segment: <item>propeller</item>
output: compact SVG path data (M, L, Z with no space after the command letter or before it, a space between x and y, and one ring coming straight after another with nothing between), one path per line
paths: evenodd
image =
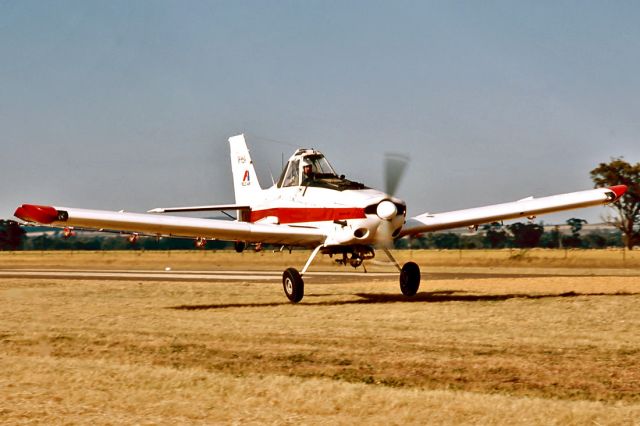
M377 216L381 219L376 232L376 240L378 245L387 248L392 248L394 239L393 234L398 225L395 220L398 213L396 205L392 202L388 200L383 200L378 205L376 211ZM410 159L407 155L397 153L386 153L384 163L385 185L385 191L390 197L394 195L403 176Z
M398 186L403 176L409 161L409 157L406 155L398 153L386 153L385 156L384 166L385 180L385 192L391 196L395 195Z

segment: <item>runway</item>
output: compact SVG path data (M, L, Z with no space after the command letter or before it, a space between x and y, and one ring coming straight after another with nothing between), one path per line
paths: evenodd
M188 281L280 281L282 277L282 271L267 270L242 271L234 270L157 270L140 270L76 269L16 269L0 269L0 278L55 279L96 280L125 280ZM308 280L321 280L325 282L349 282L366 280L370 281L397 280L399 275L398 271L378 272L365 272L361 270L355 271L309 271L303 276ZM467 279L478 279L565 276L575 276L570 273L507 273L490 269L480 272L432 272L423 270L422 277L426 280Z
M230 270L214 271L185 271L131 270L86 270L64 269L0 269L0 278L69 279L116 280L202 281L281 281L283 272L277 271L234 271ZM374 279L393 279L398 276L398 272L372 272L368 273L362 272L309 272L305 273L305 277L314 277L335 278L351 280Z

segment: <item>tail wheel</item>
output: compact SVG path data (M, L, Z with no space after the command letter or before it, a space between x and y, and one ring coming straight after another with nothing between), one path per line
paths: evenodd
M402 294L409 297L415 295L419 289L421 276L420 275L420 268L416 263L412 262L408 262L403 265L401 270L400 277L400 287Z
M304 295L304 282L299 272L294 268L289 268L284 271L283 276L283 287L285 294L289 300L293 303L297 303L301 301Z

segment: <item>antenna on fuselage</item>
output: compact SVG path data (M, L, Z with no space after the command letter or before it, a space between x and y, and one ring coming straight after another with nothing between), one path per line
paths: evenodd
M277 144L286 146L296 148L299 146L289 141L274 139L251 133L246 133L244 134L250 136L252 140L253 139L265 141L273 144Z

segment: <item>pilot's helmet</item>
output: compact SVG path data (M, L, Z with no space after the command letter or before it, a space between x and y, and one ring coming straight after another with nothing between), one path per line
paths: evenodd
M301 162L303 170L304 170L304 168L308 166L312 167L313 164L312 163L309 159L305 158L303 158L303 160Z

